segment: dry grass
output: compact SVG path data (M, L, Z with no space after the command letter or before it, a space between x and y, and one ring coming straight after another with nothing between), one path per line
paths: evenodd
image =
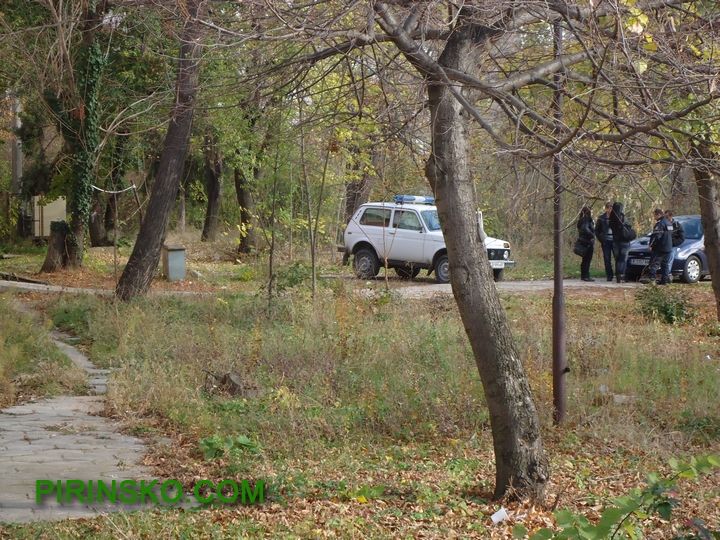
M521 523L531 530L553 523L552 502L597 519L610 499L641 485L649 470L668 472L667 459L720 452L720 421L717 397L720 393L720 340L710 329L715 318L713 293L707 284L680 287L697 307L698 317L691 325L671 326L646 321L637 311L633 293L618 289L568 292L568 422L561 428L552 427L550 295L504 295L502 299L538 403L553 474L546 501L503 503L511 512L510 526L491 526L488 516L499 506L488 499L494 476L491 438L477 372L452 298L404 300L381 287L370 297L357 297L344 280L327 281L313 300L304 283L269 302L259 280L236 283L225 274L239 267L208 252L192 254L192 261L217 274L202 285L213 294L193 299L154 297L123 304L92 297L65 297L49 302L48 311L58 325L79 335L89 356L98 364L118 367L108 394L107 411L137 432L172 437L172 447L157 447L146 459L162 477L179 478L188 486L197 478L265 478L271 486L270 503L259 507L217 508L190 514L143 513L120 520L112 517L56 527L52 533L63 539L86 534L100 538L116 535L165 537L382 538L510 538L512 524ZM719 528L720 476L717 472L699 482L682 482L680 518L703 516ZM260 447L258 455L240 454L205 462L197 446L202 437L246 435ZM238 399L207 388L207 372L235 371L258 392ZM672 526L650 519L643 524L647 538L670 538ZM41 525L7 529L12 537L34 537L49 530ZM385 487L382 496L364 497L377 486ZM631 397L627 403L615 403L612 394Z

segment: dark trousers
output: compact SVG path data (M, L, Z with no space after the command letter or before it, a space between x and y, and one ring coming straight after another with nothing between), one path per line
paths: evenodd
M581 279L588 278L590 277L589 270L590 272L590 266L593 256L594 251L594 247L591 243L587 248L585 255L582 257L581 266Z
M616 276L624 276L626 272L627 257L630 249L630 242L613 242L613 254L615 258L616 270Z
M649 270L649 280L655 280L656 278L658 269L660 269L660 284L667 284L669 281L669 273L670 269L669 265L671 254L670 252L662 253L653 251L651 255Z
M608 280L612 280L614 276L613 269L612 259L613 251L613 241L606 241L602 243L602 249L603 253L606 276Z

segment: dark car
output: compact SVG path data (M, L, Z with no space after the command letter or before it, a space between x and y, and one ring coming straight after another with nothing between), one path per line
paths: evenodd
M704 230L699 216L675 216L675 220L681 223L685 232L685 241L675 248L675 258L672 265L671 274L675 277L680 277L685 283L694 283L710 274L704 246ZM628 280L636 280L647 274L651 253L648 248L650 231L645 236L631 243L627 261L626 274Z

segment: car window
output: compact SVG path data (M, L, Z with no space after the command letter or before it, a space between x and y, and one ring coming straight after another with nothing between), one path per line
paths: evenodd
M359 221L360 224L366 226L388 227L390 220L390 209L367 208L364 212Z
M418 216L414 211L406 211L396 210L393 219L393 227L396 228L408 230L419 231L423 229Z
M422 217L429 231L436 231L442 229L439 222L438 213L436 209L433 210L425 210L421 212Z
M685 219L676 219L682 224L685 234L685 238L688 239L697 240L702 238L704 234L704 230L702 224L700 220L696 218L687 218Z

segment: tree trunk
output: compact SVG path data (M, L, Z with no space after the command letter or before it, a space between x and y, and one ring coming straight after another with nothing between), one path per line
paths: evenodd
M204 160L205 164L206 188L208 199L207 210L201 237L201 241L206 241L215 242L217 233L222 199L222 187L221 176L223 171L223 167L220 152L215 144L213 136L209 134L205 136Z
M102 212L102 204L100 200L99 192L95 191L93 198L93 203L90 215L89 226L90 241L92 247L98 247L106 245L106 237Z
M72 59L74 64L70 87L64 98L46 97L49 107L54 110L60 120L60 130L65 141L72 150L72 178L68 201L68 207L71 217L70 227L72 232L66 243L67 256L64 266L77 267L83 263L85 231L89 220L93 202L93 190L92 185L95 179L95 165L99 147L99 119L100 105L98 100L100 79L105 62L105 58L96 37L96 32L105 13L107 1L83 3L83 16L82 39L78 53Z
M67 264L68 254L67 245L69 240L68 237L70 230L65 221L52 221L50 227L50 236L45 260L40 270L41 273L48 272L55 272L64 268Z
M105 237L106 245L113 245L117 239L115 237L115 217L117 214L120 194L111 194L108 199L105 210L104 221Z
M254 214L255 206L250 184L247 180L246 175L238 169L235 169L234 174L235 185L238 203L241 211L241 222L240 226L242 231L238 248L239 253L249 254L256 248L256 235ZM254 169L254 178L257 182L262 176L262 169L258 164Z
M209 0L188 0L187 5L186 17L182 35L178 71L176 99L171 115L171 119L163 146L157 178L148 204L147 213L142 224L132 253L116 289L116 294L120 299L127 301L148 291L158 266L172 208L181 180L189 145L196 104L198 81L201 25L198 20Z
M478 203L473 179L470 172L470 134L471 118L447 85L430 82L428 88L432 128L432 153L426 165L426 173L435 194L440 221L446 242L451 272L451 284L464 326L472 347L488 404L496 462L495 496L500 497L510 491L520 496L542 497L549 475L549 465L543 450L539 419L528 379L525 372L495 286L485 247L480 237L477 214ZM455 29L439 59L440 66L472 73L478 71L484 45L489 39L486 29L466 22ZM466 89L461 92L469 102L473 95Z
M372 171L365 167L361 177L346 184L345 213L345 219L346 223L350 221L356 210L363 204L367 203L371 192L374 186L381 161L380 145L373 145L372 152ZM352 169L357 170L363 167L358 155ZM356 146L355 150L360 153Z
M717 159L717 155L710 149L709 145L703 141L694 145L695 150L701 159L708 162L708 167L704 168L696 164L693 168L694 175L698 190L701 219L705 236L704 240L705 250L712 279L712 286L716 301L716 309L718 320L720 321L720 201L720 187L717 179L709 170L711 159L714 163Z

